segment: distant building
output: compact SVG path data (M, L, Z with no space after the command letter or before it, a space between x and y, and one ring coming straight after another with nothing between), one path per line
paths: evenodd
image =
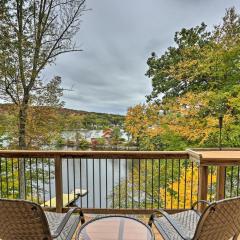
M96 144L97 139L103 138L107 144L110 144L110 142L112 135L113 130L112 129L102 130L95 130L79 129L75 129L73 130L66 130L62 132L62 138L67 142L73 143L75 142L76 143L79 138L82 138L92 144ZM121 138L125 140L125 141L129 141L129 137L125 131L121 129L120 131L121 135Z

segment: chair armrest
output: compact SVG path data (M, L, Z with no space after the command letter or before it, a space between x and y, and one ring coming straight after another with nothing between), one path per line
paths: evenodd
M199 201L194 202L191 207L192 210L195 210L195 206L200 203L204 203L204 204L208 205L212 204L208 201L204 200L197 200Z
M57 229L52 237L55 238L56 238L60 235L68 221L72 214L78 210L80 209L77 207L73 207L75 208L71 208L65 215L63 219L59 225ZM80 220L82 224L85 222L84 217L84 215L81 209L80 210Z
M171 215L164 211L165 210L160 209L158 210L152 214L149 221L149 225L151 225L151 221L156 225L154 222L157 217L156 218L156 214L159 214L160 213L171 225L184 240L192 240L188 237L187 237L181 228L181 227L177 221L171 217Z

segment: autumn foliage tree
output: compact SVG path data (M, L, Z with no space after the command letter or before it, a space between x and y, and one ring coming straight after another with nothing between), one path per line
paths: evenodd
M187 140L186 141L182 138L180 134L171 129L162 105L153 103L151 104L140 104L133 107L129 108L125 119L125 129L131 136L133 141L135 141L140 150L180 150L185 148Z
M158 57L154 52L147 62L149 68L146 74L151 80L153 89L151 94L147 98L148 104L144 104L144 108L150 108L154 104L158 106L158 110L151 115L154 116L159 113L155 122L150 124L153 128L143 119L151 119L147 112L143 112L138 105L129 109L126 120L127 129L131 134L140 133L149 139L155 134L160 140L167 136L172 136L172 132L176 135L179 146L218 146L219 137L218 120L219 116L224 116L223 145L231 147L235 147L240 145L239 123L240 121L239 103L240 73L239 68L240 64L239 60L240 52L240 15L236 12L235 8L230 8L226 12L221 24L214 27L212 31L207 30L207 25L204 23L198 26L188 29L183 29L175 34L175 46L168 48L164 54ZM137 120L144 125L136 124ZM163 144L162 149L166 148Z
M220 115L224 117L222 145L228 147L240 147L240 141L240 81L240 17L235 8L230 8L226 12L221 24L214 27L210 32L205 23L189 29L184 28L175 34L175 45L168 48L164 54L160 56L153 52L147 62L149 68L146 74L152 82L152 92L147 98L147 103L129 108L126 118L125 127L136 141L143 143L139 149L154 150L170 150L186 149L186 147L215 147L219 145L219 126L218 119ZM181 162L179 167L174 162L174 167L166 168L164 174L164 167L169 165L161 160L159 166L156 162L151 165L151 160L146 160L150 165L140 167L140 183L144 183L140 187L140 196L146 196L146 200L142 199L148 206L159 207L159 201L162 208L188 208L197 198L198 170L196 166L191 167L188 161ZM209 174L209 183L208 196L209 200L214 200L213 192L216 185L216 170ZM137 196L137 187L134 183L138 183L138 167L128 180L133 183L133 188ZM237 170L226 171L227 176L233 175L240 176ZM128 195L132 197L131 188L131 184L128 185L130 189ZM144 178L147 171L148 178ZM228 193L229 185L226 190Z

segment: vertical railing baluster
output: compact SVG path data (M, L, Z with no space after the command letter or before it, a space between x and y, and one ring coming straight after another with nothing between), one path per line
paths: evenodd
M186 180L187 176L187 164L185 159L184 164L185 168L184 183L184 210L186 207L186 194L187 182L187 178Z
M87 193L88 191L87 198L87 209L89 206L89 190L88 177L89 177L88 170L88 158L86 158L86 179Z
M12 196L13 200L15 196L15 191L14 176L14 161L12 157L11 159L12 173Z
M199 174L200 172L199 167L198 165L197 178L197 200L200 199L199 197L200 183L200 179Z
M134 164L133 159L131 159L132 167L131 165L132 177L132 182L131 180L132 184L132 210L134 207Z
M180 200L180 184L181 170L181 161L179 158L178 163L178 200L177 207L179 210Z
M227 170L225 167L224 178L224 197L226 197L226 180Z
M99 159L99 196L100 194L99 198L100 208L102 207L102 186L101 171L101 160L103 159Z
M161 184L160 179L161 181L160 175L161 177L161 161L162 160L158 159L158 210L160 207L160 196Z
M68 202L69 204L69 199L70 189L69 174L69 160L67 157L67 196Z
M17 161L17 165L18 171L17 170L18 174L18 198L20 198L21 187L20 186L20 160L18 157Z
M76 183L75 168L75 157L73 157L73 186L74 190L73 188L74 197L75 199L76 193Z
M2 157L0 157L0 185L1 189L0 194L1 198L3 198L3 187L2 174Z
M24 185L25 191L24 189L25 195L25 199L27 199L27 184L26 169L26 160L27 159L23 158L23 162L24 170L23 168L24 175L23 173L24 181Z
M193 180L194 170L193 166L194 168L193 163L192 161L191 166L191 191L190 195L191 193L190 200L190 207L192 206L193 200L192 202L193 194Z
M211 166L210 171L210 202L212 202L213 187L213 166Z
M140 193L141 195L141 161L142 160L138 159L138 174L139 184L138 182L139 186L138 201L138 203L139 201L138 206L140 210L141 204L140 205L141 201L140 197L141 199Z
M49 189L49 193L50 207L52 207L52 203L51 188L51 161L49 157L48 159L48 177Z
M145 210L147 207L147 159L145 159Z
M105 169L106 173L106 179L105 177L106 183L104 184L106 184L105 188L106 186L106 208L108 208L108 161L109 160L105 159L106 166L105 164L106 168L106 171Z
M119 196L119 210L121 207L121 162L119 158L119 194L118 192Z
M42 183L43 187L43 203L45 207L45 199L46 201L45 194L45 171L44 160L43 157L41 161L42 163L42 179L43 185Z
M128 197L127 199L128 195L128 171L127 173L128 169L128 161L129 160L125 159L125 208L128 208Z
M152 191L151 196L152 194L151 205L152 210L153 208L154 194L154 177L153 179L154 175L153 177L154 167L154 159L151 159L152 169L151 168L152 172L151 177Z
M6 186L6 197L7 199L9 195L9 191L8 186L9 188L8 183L8 164L7 163L8 159L6 157L5 159L5 164L6 170L5 168L6 173L5 171Z
M172 158L171 163L172 166L171 167L172 172L171 170L171 179L172 177L171 182L171 186L173 192L173 185L174 179L173 181L174 175L173 171L174 165L174 161ZM173 194L171 194L171 210L173 207Z
M230 199L232 196L233 182L233 165L231 168L231 173L230 186Z
M83 189L82 182L82 158L80 158L80 166L79 164L80 170L80 178L79 176L80 182L80 189L81 193ZM82 197L80 197L80 205L82 209Z
M30 164L29 168L30 180L30 185L31 197L31 201L33 201L33 193L32 178L32 160L30 157L30 163L28 164Z
M112 193L113 201L112 199L113 203L113 209L114 207L115 202L115 198L114 194L115 196L114 187L114 159L112 159Z
M240 171L240 167L238 166L237 165L238 170L237 171L237 197L239 194L239 179L240 181L239 177Z
M38 168L38 158L35 159L36 167L36 180L37 194L37 201L39 204L39 184L38 180L39 182Z
M168 163L166 158L165 161L165 182L164 197L164 207L166 210L167 204L167 173Z
M92 178L93 182L93 208L95 208L95 159L92 159L93 163L92 165L93 169L92 167L92 172L93 180Z

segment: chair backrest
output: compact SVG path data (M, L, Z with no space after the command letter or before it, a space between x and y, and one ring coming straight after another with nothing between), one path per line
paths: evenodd
M37 204L28 201L22 200L14 200L0 199L0 239L3 240L48 240L52 239L51 236L47 220L45 215L41 207Z
M239 235L240 231L240 196L235 198L227 199L218 201L213 203L209 205L203 213L198 223L194 239L201 240L228 240L233 237Z

